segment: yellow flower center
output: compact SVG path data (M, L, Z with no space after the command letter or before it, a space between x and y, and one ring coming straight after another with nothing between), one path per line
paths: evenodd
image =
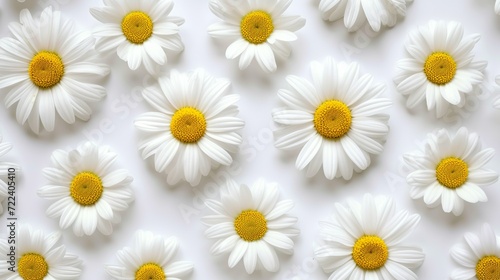
M152 36L153 32L153 22L151 18L146 13L138 11L134 11L127 14L123 19L121 25L123 33L127 40L135 44L142 44Z
M204 136L206 129L206 121L204 115L198 110L194 108L190 107L185 107L176 111L171 119L170 128L172 134L175 138L184 143L194 143L200 140Z
M71 183L70 188L70 194L74 201L79 204L83 206L88 206L93 205L101 198L103 191L103 187L102 182L100 177L95 174L91 172L81 172L74 177Z
M260 240L262 238L263 238L267 231L267 222L263 214L258 211L254 210L245 210L240 213L234 220L234 226L237 233L242 239L248 242Z
M457 188L463 185L466 181L468 177L468 165L462 160L458 158L452 157L442 159L436 168L436 176L439 183L444 186L448 188L453 189Z
M424 65L424 72L428 80L433 83L439 85L443 85L449 83L454 78L457 69L457 65L454 59L449 54L442 52L435 52L428 56Z
M387 246L384 241L384 240L377 236L371 236L365 235L358 239L355 243L353 248L352 255L353 259L357 266L365 270L373 270L381 268L386 263L389 254Z
M479 260L479 261L476 266L476 276L478 280L496 280L500 279L500 258L499 258L495 256L486 256Z
M162 268L158 265L154 263L148 263L143 265L136 271L135 276L135 280L162 280L166 279L166 276Z
M324 137L327 138L333 139L341 137L347 133L350 129L352 121L352 117L351 112L347 105L340 101L336 100L329 100L322 103L316 110L314 114L314 126L318 133Z
M268 12L257 10L249 13L245 15L241 21L240 26L241 34L244 39L249 42L253 44L259 44L263 43L267 40L274 30L273 20Z
M28 70L29 75L31 80L34 84L40 88L47 89L52 87L58 84L61 80L64 74L64 65L61 58L56 53L45 51L40 51L34 56L29 65Z
M19 260L18 265L18 270L19 276L25 280L43 280L48 273L49 268L47 263L44 257L38 254L34 253L27 253L22 256Z

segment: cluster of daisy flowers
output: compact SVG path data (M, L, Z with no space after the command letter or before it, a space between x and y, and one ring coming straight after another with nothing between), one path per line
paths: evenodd
M90 119L93 103L101 102L107 91L100 83L110 72L109 66L99 63L103 55L114 53L134 71L142 67L157 78L157 83L141 92L151 110L137 117L134 124L141 136L139 150L144 159L153 158L155 171L165 175L167 184L174 185L184 180L195 187L216 167L229 166L243 141L241 133L245 123L238 115L238 95L229 93L230 81L214 77L202 68L185 74L172 69L169 75L159 74L173 53L182 52L184 48L179 31L185 19L171 15L173 0L104 0L103 6L92 8L89 13L100 23L93 33L78 30L73 21L48 6L35 18L27 9L20 12L20 20L9 25L12 36L0 40L0 89L6 89L5 107L15 106L16 121L38 134L43 130L54 132L58 118L69 124ZM311 62L311 80L293 75L286 76L287 88L279 90L277 96L284 106L272 111L272 117L278 128L275 132L275 147L284 150L299 150L295 164L308 177L314 176L322 169L324 177L350 179L370 166L372 158L382 153L389 130L387 111L393 103L385 96L386 86L361 71L358 63L338 62L329 57L322 62ZM406 239L417 226L421 216L396 209L393 199L366 194L361 203L349 200L346 205L335 203L335 214L321 224L322 244L314 248L314 256L331 279L418 279L416 271L425 259L421 248L406 245ZM248 275L258 270L279 271L280 255L293 255L298 219L289 213L295 204L290 200L279 200L279 185L260 179L250 187L230 180L222 187L219 200L206 200L206 206L214 213L203 218L206 238L216 240L210 250L213 255L226 255L230 269L241 263ZM111 234L134 199L131 186L133 179L127 170L114 168L118 156L109 148L88 142L69 151L55 150L51 158L53 166L42 170L48 184L38 189L39 197L53 201L46 211L47 216L57 219L62 230L71 228L75 235ZM405 45L406 57L397 62L394 80L398 92L407 97L407 107L411 109L422 103L440 119L449 111L462 108L476 93L484 79L485 61L475 60L473 49L480 39L478 34L465 35L463 26L459 22L431 21L411 32ZM424 149L403 155L411 198L420 199L429 207L441 206L443 212L461 215L466 204L488 201L482 187L497 182L498 173L485 167L495 154L492 148L482 148L477 134L461 127L455 134L445 129L429 134ZM208 26L209 37L231 41L224 53L227 59L239 59L238 66L242 71L254 62L265 72L276 72L279 61L290 57L292 42L298 39L295 33L305 26L305 18L285 14L293 0L210 0L207 7L220 21ZM5 261L0 264L0 276L9 279L79 279L83 262L60 245L61 233L47 234L23 224L18 230L17 269L14 275L8 274ZM105 272L113 279L181 279L193 270L192 262L171 261L179 246L176 239L141 230L136 232L133 247L126 247L116 253L117 265L106 265ZM367 23L373 31L394 26L406 13L410 0L320 0L319 9L325 20L334 21L341 19L350 33ZM456 245L449 254L461 266L450 274L452 279L500 279L500 239L487 223L478 235L465 233L465 244ZM0 179L0 203L7 197L7 184ZM0 240L1 259L6 257L9 249L6 240ZM17 164L1 162L0 177ZM12 148L3 142L0 146L0 157ZM499 0L494 10L500 14ZM500 109L500 99L492 105Z

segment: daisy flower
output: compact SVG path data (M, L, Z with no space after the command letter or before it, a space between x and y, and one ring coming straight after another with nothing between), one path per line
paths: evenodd
M328 279L355 279L359 280L370 279L398 280L403 279L407 280L418 279L417 275L411 270L420 266L424 259L424 255L420 248L408 246L402 243L412 232L420 220L420 216L416 214L411 215L406 211L396 211L394 201L387 197L382 196L374 197L366 193L361 204L354 201L348 201L348 208L340 204L335 204L335 212L328 221L322 222L320 234L326 244L315 248L315 256L323 270L327 273L332 273Z
M291 89L281 89L278 93L279 98L285 103L286 107L278 109L273 112L273 121L285 127L275 133L275 146L280 149L294 149L302 147L296 161L296 167L301 170L307 167L307 176L312 176L316 174L322 165L325 177L331 179L342 176L346 180L351 179L354 169L357 173L366 169L370 164L370 154L379 154L384 149L382 145L389 130L388 123L389 116L385 113L391 104L390 100L380 97L385 90L384 84L374 83L371 74L360 75L358 63L337 63L330 57L323 63L313 62L311 66L313 83L296 76L288 76L287 81Z
M5 239L0 239L0 278L8 280L33 279L44 280L64 279L66 280L79 279L82 271L82 262L77 256L67 253L64 245L60 245L61 234L57 232L46 234L40 230L36 230L26 224L19 224L16 231L16 251L12 253L11 248L12 244ZM13 262L16 266L14 272L8 269ZM14 255L12 258L7 254Z
M173 8L174 4L172 0L114 0L112 1L104 0L104 7L92 8L89 10L93 17L103 24L95 30L94 35L99 38L96 43L96 50L105 53L109 53L116 50L117 54L122 60L127 62L130 69L135 71L143 63L147 71L153 75L157 72L156 67L167 63L167 57L166 50L177 52L181 52L184 48L179 33L179 26L184 23L184 19L169 15Z
M321 0L319 4L319 9L321 12L324 20L333 21L337 21L343 17L345 26L350 32L358 30L366 21L374 31L378 32L382 26L387 26L391 27L395 25L399 17L403 17L406 15L407 3L412 2L412 0Z
M180 73L172 70L170 77L159 77L159 85L146 88L143 93L145 100L153 107L155 111L143 114L136 119L135 123L136 127L147 135L139 146L144 159L154 155L154 163L156 171L167 173L167 183L173 185L184 179L193 186L199 184L202 176L207 176L211 169L220 165L229 166L233 160L230 154L236 152L238 147L242 142L242 137L237 133L244 125L243 121L236 117L238 110L235 104L239 98L239 94L225 95L230 83L224 79L216 79L203 70L197 70L191 73Z
M4 178L8 178L8 177L13 178L12 172L8 171L14 169L16 173L19 169L19 166L13 163L0 161L0 214L2 214L4 210L2 204L2 203L8 196L10 186L11 191L15 186L9 178L9 184L5 182ZM2 143L2 137L0 134L0 157L5 156L12 148L11 144L6 142Z
M26 8L20 12L20 23L15 22L9 23L9 29L15 38L4 38L0 40L0 89L10 88L5 97L5 103L8 108L17 102L16 117L18 123L24 125L27 121L32 131L38 134L40 130L40 122L45 130L53 131L55 127L56 112L67 124L73 124L76 118L83 120L89 120L92 110L87 103L100 101L105 95L105 88L96 84L97 79L107 75L110 71L107 65L99 63L93 46L95 41L90 33L76 31L74 22L63 17L60 12L52 10L52 6L43 10L39 18L34 18Z
M410 195L414 200L422 198L429 207L435 207L441 204L444 212L448 213L452 212L458 216L464 211L464 201L471 203L487 201L487 196L480 186L489 185L497 181L498 175L495 171L483 168L493 156L495 151L491 148L482 149L477 133L469 133L467 129L463 127L457 131L456 135L451 136L447 130L443 129L434 134L429 134L423 151L418 151L404 155L404 161L411 172L407 177L407 182L411 186Z
M178 248L178 242L174 237L165 238L159 235L155 235L151 232L140 230L136 232L133 247L126 247L116 253L120 266L106 265L106 273L113 279L122 280L147 280L151 279L158 280L170 279L177 280L181 280L183 276L189 274L193 269L193 263L185 261L170 262L175 254Z
M129 172L122 169L111 171L111 167L116 158L116 154L110 151L108 147L100 147L92 143L88 142L69 152L62 150L54 151L51 158L52 162L56 167L43 168L43 175L51 184L41 187L37 194L43 198L56 201L46 210L47 215L52 218L60 217L59 224L62 230L72 226L74 234L78 236L91 235L97 229L103 234L108 235L112 233L112 224L120 221L119 213L127 209L129 204L133 199L133 194L128 185L132 182L133 178L129 176Z
M474 61L474 55L472 51L475 45L479 41L480 35L474 34L464 37L464 28L460 23L452 21L448 22L442 21L430 21L427 25L421 26L409 35L409 39L405 46L409 57L397 61L397 71L394 80L397 85L397 90L407 97L407 108L413 108L425 100L429 111L435 108L437 118L442 118L451 106L464 107L466 100L466 96L473 94L475 87L483 81L483 71L487 65L487 61Z
M491 280L500 279L500 236L497 236L489 224L484 224L479 235L474 234L469 232L464 235L465 243L455 245L450 252L452 259L462 267L454 270L451 275L450 278L454 280L466 280L470 279L487 280Z
M254 58L263 70L267 72L274 72L277 68L275 56L286 58L290 55L290 42L297 40L297 37L294 32L302 28L305 24L305 19L298 16L284 16L283 14L293 1L291 0L268 0L264 1L254 0L244 0L240 1L228 0L211 0L209 6L212 12L223 21L210 25L207 32L214 38L226 38L233 41L226 50L226 59L236 59L239 55L239 68L242 70L248 67Z
M278 185L274 183L268 183L261 178L251 187L244 185L238 185L235 181L228 179L226 188L221 191L221 201L207 200L206 204L208 208L215 212L215 215L206 216L202 218L203 223L210 227L204 232L209 239L218 239L211 249L211 253L217 255L229 253L228 265L231 269L242 260L247 273L251 275L257 267L262 267L268 271L275 272L279 270L279 262L276 250L289 255L293 254L294 241L290 238L299 235L299 230L292 227L297 223L297 218L287 214L294 205L291 200L284 200L278 201L279 195Z

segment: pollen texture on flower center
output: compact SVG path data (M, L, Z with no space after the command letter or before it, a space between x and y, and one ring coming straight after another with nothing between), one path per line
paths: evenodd
M495 280L500 279L500 258L496 256L486 256L479 260L479 261L476 266L476 276L478 280Z
M143 265L136 271L135 276L135 280L165 280L166 276L162 268L158 265L154 263L148 263Z
M352 121L352 117L351 112L347 105L340 101L336 100L329 100L322 103L316 110L314 114L314 126L317 132L324 137L332 139L338 138L343 136L350 130Z
M453 189L457 188L463 185L467 180L469 172L467 163L462 160L458 158L452 157L443 159L437 166L436 169L436 177L439 183L444 186L448 188Z
M88 206L93 205L101 198L103 191L103 186L100 177L95 174L91 172L81 172L74 177L71 183L70 188L70 194L74 201L79 204L83 206Z
M433 83L437 85L444 85L452 81L455 76L457 68L457 65L454 59L449 54L442 52L436 52L428 56L424 65L424 72L428 80Z
M172 134L175 138L184 143L194 143L200 140L204 135L206 131L206 120L203 114L198 110L194 108L190 107L185 107L176 111L171 119L170 128Z
M64 65L60 57L56 53L45 51L41 51L36 54L31 61L29 65L28 71L30 79L34 84L40 88L47 89L52 87L58 84L61 80L64 74Z
M274 30L273 21L271 17L268 13L263 11L257 10L258 11L253 11L245 15L241 21L240 26L241 34L244 39L249 42L253 44L259 44L263 43L267 40Z
M44 257L36 253L27 253L22 256L19 260L18 265L18 270L19 276L25 280L43 280L48 273L48 265Z
M252 210L245 210L240 213L234 220L234 226L237 233L243 240L250 242L259 240L264 237L267 231L267 222L263 214L258 211Z
M380 237L376 236L367 236L363 236L356 241L353 248L352 255L353 259L357 266L365 270L373 270L381 268L386 263L389 254L387 246L384 241Z
M146 13L138 11L133 11L126 15L123 19L121 25L124 36L132 43L137 44L141 44L150 38L153 33L153 22L151 18Z

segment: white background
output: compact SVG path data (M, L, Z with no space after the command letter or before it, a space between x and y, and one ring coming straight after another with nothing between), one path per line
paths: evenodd
M461 242L466 231L478 232L482 223L488 222L500 233L498 214L500 199L499 183L484 188L490 201L473 205L467 204L463 215L459 217L443 213L440 208L428 209L422 201L412 201L401 169L401 154L417 149L427 133L443 127L454 131L463 125L480 134L483 146L500 150L500 113L490 106L498 93L493 79L500 71L500 17L493 13L494 0L418 0L409 6L407 17L391 29L384 29L377 35L366 28L354 33L347 33L342 21L331 23L322 21L316 1L296 0L286 13L290 15L301 15L307 19L306 27L297 32L299 40L294 43L292 57L278 63L278 72L266 75L255 65L244 71L237 69L237 61L229 61L223 56L228 43L211 39L206 32L207 27L218 20L209 10L206 0L177 0L172 14L186 19L180 33L186 47L184 52L170 60L164 70L190 71L196 68L205 68L215 76L229 78L232 82L231 92L240 94L240 115L246 122L243 134L245 141L235 159L233 168L216 170L195 189L184 183L174 187L167 187L164 176L155 172L151 160L143 161L137 149L138 137L132 122L138 115L149 110L141 99L140 88L155 81L142 69L132 72L115 54L106 58L112 68L111 75L102 82L108 88L108 96L97 105L90 121L69 126L59 120L55 133L37 136L15 122L15 109L0 109L1 132L5 140L14 144L14 148L4 160L18 162L24 169L18 180L18 218L48 232L58 230L58 220L47 218L44 213L51 202L43 200L36 195L36 190L48 182L41 175L41 168L51 166L50 155L55 148L69 149L88 139L108 145L119 155L115 168L127 168L134 178L133 187L136 199L110 237L98 233L90 237L77 238L70 229L63 232L63 240L69 252L79 255L86 265L81 279L106 279L102 264L116 264L115 251L131 245L133 233L140 228L161 234L178 236L181 246L176 259L194 261L195 269L190 279L328 279L313 259L313 245L318 242L318 221L326 219L336 202L344 202L346 198L361 199L363 193L384 194L396 199L398 208L421 214L421 222L407 243L421 246L426 254L425 262L417 272L421 279L447 279L455 265L449 256L449 250L456 242ZM322 60L329 55L339 60L360 62L362 71L372 73L378 81L387 84L386 96L393 100L390 123L391 130L383 154L374 158L369 169L350 180L326 180L321 172L311 180L295 169L294 164L298 152L284 152L273 147L271 110L280 106L276 92L286 86L285 77L290 74L309 77L309 61ZM296 205L291 214L299 217L300 236L296 240L294 256L280 255L281 270L277 273L257 272L250 276L245 273L242 263L232 270L227 267L227 256L213 257L208 253L213 242L202 235L206 228L200 222L201 217L210 213L202 203L206 197L217 198L217 189L212 186L221 182L228 173L240 183L251 184L259 176L281 184L281 198L294 200ZM456 20L464 23L466 34L482 33L481 39L474 49L477 59L489 61L481 101L469 104L461 114L451 113L444 119L436 120L433 112L427 112L423 105L412 111L405 108L405 99L396 91L392 80L395 62L405 55L403 45L408 32L431 19ZM1 0L0 5L0 37L11 36L7 28L9 22L19 20L19 12L25 7L38 16L41 10L50 3L77 22L82 29L92 29L99 24L89 13L89 8L102 5L101 0L26 0L25 4L13 0ZM500 172L500 154L487 166ZM1 226L1 234L6 235L5 226ZM5 213L0 220L6 225Z

